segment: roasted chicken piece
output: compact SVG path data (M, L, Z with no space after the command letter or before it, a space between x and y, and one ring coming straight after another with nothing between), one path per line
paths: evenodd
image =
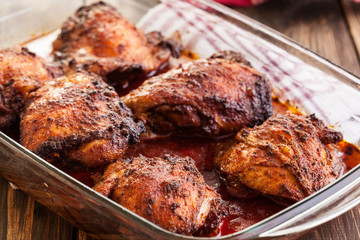
M315 115L303 116L288 113L284 115L277 115L270 118L264 123L251 129L247 128L242 129L237 135L233 144L226 144L220 150L218 155L215 159L215 165L226 180L227 185L231 193L241 194L241 191L248 188L268 196L282 203L290 203L303 199L333 181L340 176L344 168L340 152L335 144L342 140L342 134L325 126L323 122L315 117Z
M183 158L166 155L164 158L148 158L141 155L127 160L121 159L109 165L102 176L99 181L94 187L95 190L108 197L130 210L149 220L165 229L170 231L188 235L196 231L204 224L207 217L212 210L215 209L220 199L218 194L210 187L205 183L203 177L195 165L193 160L188 157Z
M112 87L103 82L99 76L77 73L48 83L29 96L29 105L22 115L20 126L20 141L22 145L50 162L56 162L56 160L65 160L67 164L79 164L91 168L99 166L114 160L123 155L127 148L128 144L135 144L138 140L140 134L145 130L141 122L136 123L131 112L120 99Z
M180 54L180 46L173 41L165 41L159 32L153 32L146 35L136 28L133 24L128 21L113 7L108 5L103 2L99 2L91 5L82 7L78 9L74 16L70 17L63 25L60 34L53 44L54 56L56 61L60 61L65 71L67 72L75 70L86 70L101 75L104 79L114 83L120 83L124 84L139 76L143 76L157 69L168 60L172 53L176 55Z
M183 135L215 136L235 132L246 126L254 126L262 123L272 114L271 91L267 79L261 74L246 64L239 53L226 51L216 54L208 59L200 59L183 65L164 74L153 77L145 81L141 86L122 98L127 106L132 110L136 118L141 120L154 132L162 134L173 132Z
M20 112L21 112L28 97L29 93L39 88L46 82L54 77L60 76L62 73L59 69L46 63L45 60L37 56L24 47L14 47L11 48L0 50L0 129L11 125L18 120Z

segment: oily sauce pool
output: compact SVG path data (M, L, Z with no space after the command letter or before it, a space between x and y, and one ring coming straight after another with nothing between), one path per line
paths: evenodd
M135 157L141 154L148 157L161 157L167 154L172 155L177 155L181 157L189 156L195 161L196 165L204 176L206 182L216 190L221 196L223 200L222 207L228 214L221 221L217 229L202 229L194 235L203 236L220 236L230 234L244 229L280 211L286 207L275 202L268 198L261 195L249 196L246 198L238 199L229 194L224 183L213 166L213 161L217 144L227 140L235 136L230 136L219 138L180 137L178 136L170 135L149 139L142 138L140 143L130 147L127 152L125 157ZM343 153L343 159L346 165L345 173L360 163L360 150L352 144L343 141L338 144ZM91 172L83 171L74 171L66 170L69 174L91 187L93 186L93 179L95 179L103 169L99 168ZM283 104L277 98L273 99L274 112L284 113L285 111L299 112L287 104Z
M279 204L266 197L259 195L238 199L232 196L226 191L226 187L224 183L213 166L213 160L217 144L232 138L233 136L218 138L182 137L170 135L149 139L141 139L140 143L129 148L125 157L134 157L140 154L149 157L161 157L166 154L175 155L182 157L188 156L192 158L203 175L206 182L216 190L221 196L223 200L222 207L228 214L222 218L219 226L215 229L206 226L199 230L195 235L200 236L220 236L230 234L244 229L282 210L286 207ZM360 150L355 146L344 141L338 144L343 154L343 160L346 166L345 173L360 163ZM71 169L71 170L60 165L58 167L73 177L90 187L93 187L94 181L100 174L103 168L98 168L90 172L85 170ZM273 98L273 107L274 113L284 113L287 111L291 111L295 113L301 113L297 109L288 104L281 103L278 98ZM138 79L131 85L124 87L116 87L118 91L119 95L124 95L134 88L140 85L144 79ZM19 124L12 129L7 129L3 132L18 142L19 136ZM164 70L169 66L164 66Z

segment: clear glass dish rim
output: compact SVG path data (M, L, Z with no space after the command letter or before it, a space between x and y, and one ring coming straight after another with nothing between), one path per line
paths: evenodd
M39 166L55 177L63 180L72 187L90 197L94 200L117 212L120 215L124 215L134 219L143 226L148 227L150 231L154 231L164 237L170 237L173 239L211 239L215 240L226 239L233 239L237 237L248 237L255 238L260 236L259 234L279 225L311 207L323 204L328 195L341 194L337 193L351 182L360 182L360 164L339 179L317 192L297 203L292 205L281 211L241 231L224 236L207 238L201 237L190 237L170 232L161 228L149 221L135 214L118 204L96 192L79 181L53 166L44 160L34 154L10 138L2 132L0 132L0 143L9 145L23 153L26 159ZM317 67L322 70L326 68L326 72L331 74L344 83L351 86L360 91L360 79L352 73L342 68L299 44L293 40L270 28L242 14L210 0L200 0L196 1L190 0L185 0L199 9L199 4L207 8L210 8L249 27L250 31L257 35L261 32L265 36L267 36L266 40L277 46L281 43L301 54L296 56L302 58L302 56L309 57L312 61L320 63ZM351 202L355 204L360 203L360 196ZM349 205L342 213L348 210L353 207ZM341 214L333 214L333 219ZM165 2L168 0L161 0Z

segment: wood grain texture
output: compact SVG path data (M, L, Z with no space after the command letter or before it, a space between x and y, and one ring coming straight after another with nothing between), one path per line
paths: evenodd
M8 182L2 178L0 176L0 239L7 239L7 219L8 213L7 200Z
M26 239L31 239L32 228L33 220L34 200L26 196L20 191L13 190L12 188L8 187L7 202L8 209L7 214L7 240Z
M346 18L350 32L357 49L358 56L360 56L360 4L352 2L348 0L342 0L341 3L343 7L344 11L344 14Z
M360 209L359 206L333 220L322 225L311 232L307 234L299 240L317 240L321 239L328 240L353 240L360 239L359 228L360 221L360 217L359 213Z
M88 236L87 235L86 233L80 230L79 230L77 234L77 238L78 236L77 240L94 240L94 239Z
M323 56L351 71L360 75L359 57L360 53L360 5L353 4L348 0L303 0L299 1L279 0L272 0L255 8L243 9L235 9L283 33ZM0 177L0 240L24 239L78 240L92 240L83 231L79 230L20 191L15 191L8 186L8 182ZM301 240L349 240L360 239L360 207L356 207L343 215L319 227L302 237Z
M74 239L74 232L76 235L77 229L69 223L57 215L48 210L46 207L36 202L35 201L34 212L34 222L32 230L32 239Z
M44 206L38 203L21 191L12 189L7 181L0 177L0 192L1 190L0 199L0 240L31 240L52 239L56 240L77 239L77 234L78 230L69 223L57 215L51 212Z
M290 37L301 44L333 62L353 72L360 76L360 70L359 61L356 49L349 31L348 32L347 23L343 15L342 5L337 0L319 0L315 1L311 0L292 1L284 0L273 0L254 8L247 9L237 8L236 10L259 21Z

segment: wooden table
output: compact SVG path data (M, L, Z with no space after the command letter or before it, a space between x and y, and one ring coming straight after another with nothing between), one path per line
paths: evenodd
M255 8L243 9L237 8L235 9L289 36L314 51L360 76L359 54L360 50L360 5L352 3L348 0L292 0L273 0ZM91 238L61 218L20 191L16 191L10 188L7 181L0 177L0 240L36 239L67 240L71 239L90 240ZM349 240L360 239L360 205L339 217L315 229L300 239L304 240L318 239L333 240Z

